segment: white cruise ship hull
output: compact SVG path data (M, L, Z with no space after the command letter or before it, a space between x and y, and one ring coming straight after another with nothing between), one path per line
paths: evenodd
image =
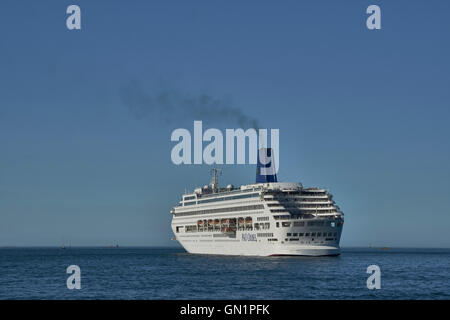
M209 243L205 242L201 243L196 243L180 241L180 243L188 253L195 254L231 255L234 256L336 256L340 254L340 247L320 245L314 246L291 245L287 244L273 245L263 245L260 243L249 244L251 243Z
M283 255L296 256L335 256L340 254L339 242L342 230L343 224L334 223L334 228L331 225L335 219L323 219L323 226L319 227L307 227L308 222L314 220L305 220L305 227L295 227L292 222L290 227L284 227L280 221L278 228L276 222L272 220L270 229L256 231L243 230L228 234L217 231L209 231L186 233L176 233L176 223L172 224L177 241L184 247L187 252L194 254L232 255L239 256L279 256ZM253 220L258 220L256 215Z

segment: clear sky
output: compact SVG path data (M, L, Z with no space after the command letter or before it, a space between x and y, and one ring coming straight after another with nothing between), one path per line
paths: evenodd
M75 245L173 245L169 211L185 190L210 183L209 166L175 166L171 161L171 132L177 128L193 129L193 120L202 120L205 128L236 128L241 123L257 121L261 127L280 129L280 181L301 181L306 186L328 187L346 216L341 246L391 246L450 247L450 148L450 76L450 1L196 1L43 1L1 0L0 9L0 246L59 245L63 242ZM250 165L226 165L220 184L245 184L254 182L255 167ZM371 3L381 6L382 30L369 31L366 27L366 9ZM75 3L81 7L82 30L69 31L66 27L66 7ZM216 102L203 113L185 102L205 96ZM154 100L161 101L167 94L173 103L151 104ZM223 115L223 110L233 110L233 114Z

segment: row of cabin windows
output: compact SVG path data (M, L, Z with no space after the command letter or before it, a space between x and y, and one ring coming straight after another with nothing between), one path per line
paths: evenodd
M201 226L197 227L196 225L189 225L185 227L186 232L209 231L220 231L221 227L217 225L209 226ZM270 229L270 223L256 223L255 222L254 227L251 225L244 225L237 228L239 230L263 230ZM178 234L183 226L177 226L176 231ZM235 228L235 225L232 226Z
M300 204L294 205L296 204L289 204L291 205L284 204L285 208L288 210L290 210L290 208L298 209L307 208L322 208L333 207L333 205L331 202L328 204Z
M300 241L300 239L298 238L286 238L285 241ZM270 242L277 241L279 240L277 238L270 238L266 240ZM332 238L326 238L325 241L331 241L336 240L338 239ZM304 241L301 241L301 243L304 243ZM323 241L322 242L323 244Z
M184 202L185 207L187 205L200 204L214 202L230 200L235 200L239 199L248 198L258 197L259 195L259 193L255 193L251 194L246 194L231 196L218 198L214 198L195 201L188 202ZM185 200L187 200L186 197Z
M336 225L337 224L333 221L325 221L321 220L323 221L308 221L306 225L309 226L320 227L324 226L328 226L335 227ZM294 222L293 225L295 227L301 227L305 226L305 222L303 221L301 222ZM282 227L289 227L291 226L291 222L282 222ZM279 227L279 222L276 222L276 226Z
M268 203L267 206L270 207L274 207L281 206L281 204L279 203Z
M276 217L283 217L279 219L290 219L290 218L294 219L296 218L291 216L293 215L295 215L308 214L312 212L316 211L320 213L335 213L338 211L331 205L327 207L331 207L334 209L323 209L318 207L308 208L304 208L300 209L296 208L291 208L285 209L287 208L279 209L270 209L271 214L272 213L286 213L286 214L290 213L291 215L274 216L274 218L277 219Z
M276 220L286 220L305 219L310 219L314 218L314 215L308 213L305 213L301 214L293 214L279 215L275 215L272 217Z
M273 237L273 233L257 233L257 237Z
M331 199L327 197L326 198L322 197L323 198L307 198L299 199L295 198L289 199L285 199L281 200L281 201L289 203L296 203L313 202L322 202L331 201Z
M298 238L286 238L285 241L300 241L300 239ZM333 241L337 240L337 238L325 238L325 241ZM322 239L321 243L324 243ZM301 243L304 243L304 241L301 241ZM314 241L314 239L311 240Z
M178 212L174 215L179 216L193 215L206 214L224 213L227 212L244 211L253 210L264 209L264 206L261 204L257 205L253 205L236 207L218 208L216 209L200 210L184 212Z
M287 237L293 236L294 237L298 236L299 237L304 237L302 236L309 237L329 237L333 236L335 237L337 236L337 232L331 233L333 232L327 232L329 233L323 232L325 233L317 232L319 233L312 232L314 233L287 233Z
M288 210L289 211L293 209L298 209L307 208L305 209L312 208L322 208L333 207L333 203L329 202L328 204L311 204L291 203L268 203L267 206L270 207L277 207L282 206L286 210L280 209L271 209L271 212L280 212Z
M294 197L311 196L324 196L328 194L324 191L320 191L312 192L305 191L300 193L280 194L276 195L278 197Z

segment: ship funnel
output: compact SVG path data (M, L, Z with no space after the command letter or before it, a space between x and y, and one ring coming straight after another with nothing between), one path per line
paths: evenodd
M256 173L256 183L262 183L277 182L277 177L275 169L275 165L274 161L273 150L272 148L260 148L258 152L257 168Z

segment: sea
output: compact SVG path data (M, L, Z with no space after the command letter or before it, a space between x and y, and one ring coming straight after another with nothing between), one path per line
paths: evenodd
M188 254L181 248L139 247L119 248L72 247L68 248L0 248L0 299L230 299L274 299L278 300L309 299L450 299L450 249L352 248L343 248L340 257L297 257L293 256L267 257L250 257ZM367 280L373 274L366 271L371 264L379 267L380 289L368 289ZM67 272L67 268L72 265L79 266L80 289L68 289L67 281L73 274Z

